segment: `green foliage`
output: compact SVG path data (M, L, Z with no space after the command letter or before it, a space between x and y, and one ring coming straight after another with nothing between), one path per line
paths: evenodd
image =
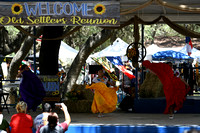
M89 36L95 33L97 33L101 31L101 28L93 26L83 26L79 31L74 33L68 37L69 38L64 39L64 43L65 42L72 47L78 50L80 49L81 45L85 43Z
M172 37L176 36L178 37L182 37L184 36L170 28L167 24L154 24L152 25L144 25L144 42L154 40L155 37ZM102 29L98 27L94 26L85 26L81 28L81 30L75 33L69 37L64 40L67 44L78 50L79 50L81 45L84 44L90 35L100 32ZM135 41L134 40L133 34L134 36L134 25L132 24L133 25L129 25L121 29L116 29L114 34L114 38L120 38L129 44ZM186 27L191 30L198 32L200 31L200 26L196 24L179 24L182 26ZM107 40L106 42L94 50L93 53L97 52L102 50L113 43L111 40ZM141 27L143 26L139 25L140 30L139 28L140 35L140 37L142 32Z
M66 97L70 100L81 100L82 99L81 92L80 90L72 89L70 92L66 93Z
M182 35L178 33L172 29L166 24L156 24L152 25L145 25L144 36L145 34L144 40L146 41L154 39L155 36L161 36L163 37L166 36L164 37L169 36L180 36ZM156 33L154 36L153 33L156 32Z
M70 100L76 101L79 100L88 100L92 101L93 99L94 94L93 93L90 89L85 89L85 85L80 85L77 84L73 85L73 86L70 91L65 94L69 101Z
M115 36L120 38L129 44L133 42L134 40L134 36L133 38L134 32L134 26L132 25L128 25L130 26L127 26L119 30L117 30L117 35Z
M17 35L19 32L20 31L13 26L5 26L5 27L8 32L9 39L14 40L17 36Z
M111 44L109 39L108 41L107 39L107 41L98 47L93 51L93 53L98 52L104 49L110 45Z

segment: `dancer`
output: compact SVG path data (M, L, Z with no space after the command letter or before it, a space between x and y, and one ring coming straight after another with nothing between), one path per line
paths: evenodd
M36 111L38 105L41 104L42 101L45 95L45 90L41 81L36 75L32 72L31 71L27 65L22 65L21 68L21 70L19 74L22 75L22 80L20 84L20 88L19 90L21 99L20 100L20 101L24 101L26 102L28 106L28 110L33 109L31 110Z
M108 78L104 76L103 70L99 70L98 73L98 77L94 78L93 81L94 82L91 86L87 85L86 86L87 89L93 89L95 90L94 95L93 103L92 104L91 109L93 113L99 113L98 116L99 118L104 116L103 115L102 113L108 113L113 112L116 108L117 100L117 96L116 92L118 89L118 87L112 87L114 88L108 87L107 88L106 83L113 85L112 83L108 81Z
M143 61L143 66L145 67L158 76L160 80L163 85L163 87L166 99L166 107L164 113L166 114L170 114L169 117L169 119L173 119L174 117L174 111L178 111L183 105L183 101L186 99L186 96L190 88L189 85L180 78L174 76L174 73L170 64L162 63L151 63L150 61L146 60L147 61Z

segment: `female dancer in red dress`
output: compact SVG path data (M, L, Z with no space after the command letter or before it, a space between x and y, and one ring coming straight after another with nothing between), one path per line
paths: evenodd
M173 114L175 110L178 111L183 105L183 101L187 98L185 98L190 88L188 84L182 80L182 79L175 76L174 75L172 68L169 64L163 63L151 63L150 61L146 60L147 61L143 61L143 66L145 67L154 73L158 76L160 80L163 85L163 87L166 99L166 107L164 113L168 113L170 114L169 118L172 119L173 119Z

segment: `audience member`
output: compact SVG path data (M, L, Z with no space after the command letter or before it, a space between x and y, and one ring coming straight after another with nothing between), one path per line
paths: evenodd
M67 131L69 125L71 121L71 118L68 112L67 107L64 103L61 103L61 109L63 110L65 117L65 121L62 123L58 124L58 115L55 113L50 113L48 117L48 124L42 127L41 126L40 133L64 133L66 131Z
M33 121L31 116L27 114L26 115L27 109L27 105L24 101L20 101L16 106L16 108L17 114L14 114L11 118L10 124L11 128L11 133L32 133Z
M38 115L38 117L37 115L35 119L34 120L34 127L36 131L36 133L40 131L39 130L42 126L47 125L47 119L49 114L52 110L51 105L49 103L45 103L42 105L43 111L43 113Z
M9 124L4 118L3 120L2 108L0 105L0 133L4 133L4 131L8 133L10 133Z

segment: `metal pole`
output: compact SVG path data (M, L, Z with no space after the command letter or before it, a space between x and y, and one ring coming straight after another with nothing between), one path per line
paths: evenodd
M136 67L135 70L135 81L136 79L135 84L135 99L138 100L138 67Z
M142 46L144 46L144 25L142 23L142 30L141 28L142 32ZM142 83L141 81L142 84L144 80L144 73L143 69L143 65L142 63L142 67L141 70L142 68L141 79ZM142 53L143 53L144 52L142 47ZM143 58L143 54L142 54L142 58Z
M83 81L85 85L86 82L86 63L85 61L84 68L84 78Z
M34 72L36 75L36 38L33 38L33 43L34 57ZM34 36L36 36L36 27L34 25L33 28Z

